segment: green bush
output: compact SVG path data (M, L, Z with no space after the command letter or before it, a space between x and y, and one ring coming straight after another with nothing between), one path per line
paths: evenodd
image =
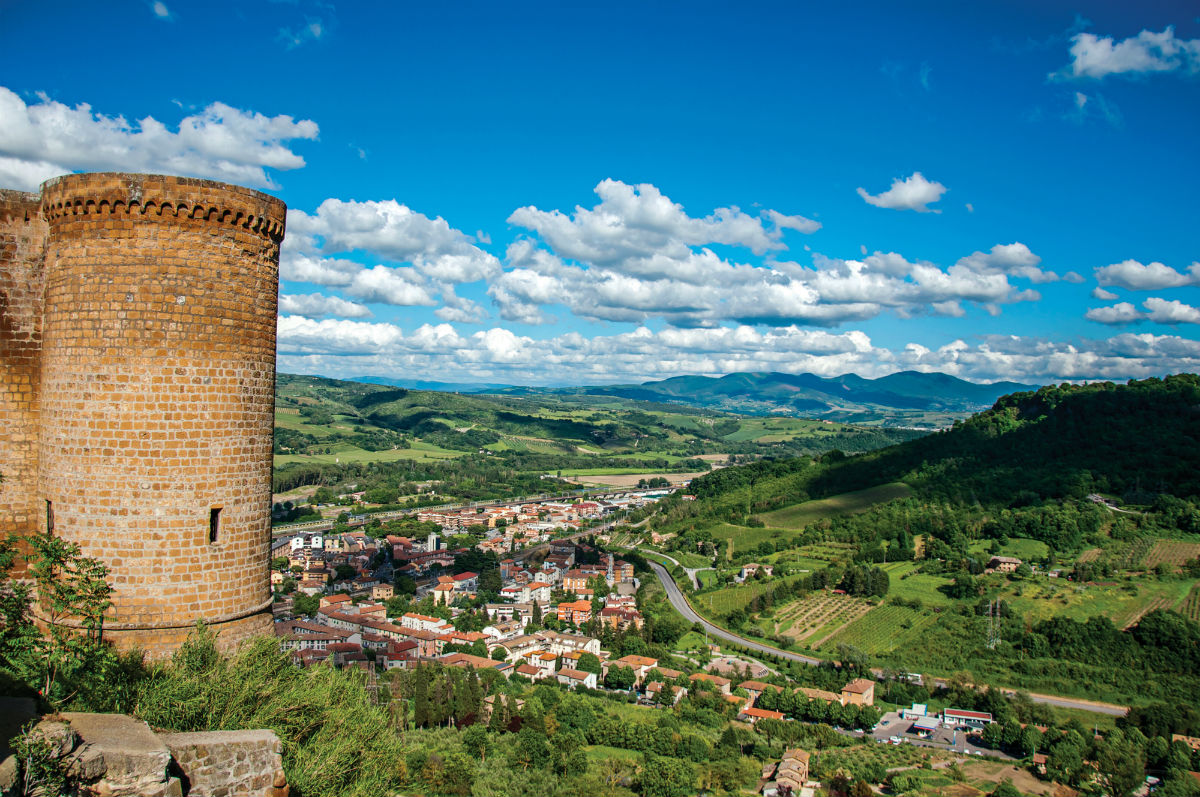
M270 636L249 641L233 658L224 658L216 651L213 632L200 626L167 665L155 668L140 686L135 713L154 726L180 732L269 728L283 741L283 757L290 784L305 797L366 796L395 792L405 775L400 743L383 710L373 704L360 673L318 666L303 670L293 665Z

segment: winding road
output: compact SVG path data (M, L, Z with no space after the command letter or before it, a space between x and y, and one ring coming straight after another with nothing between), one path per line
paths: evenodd
M668 571L656 562L646 560L663 586L671 605L686 619L693 623L699 623L707 630L708 634L742 646L752 651L814 666L821 664L822 660L787 651L745 638L713 624L695 612ZM1028 693L1033 702L1115 716L1123 716L1128 710L1127 706L1034 693ZM946 682L941 679L934 679L934 685L944 687ZM873 672L877 677L884 675L880 669ZM1002 689L1005 694L1014 694L1014 690Z
M711 567L697 568L688 568L673 557L665 553L651 549L639 548L638 550L643 553L647 553L663 557L683 569L696 590L700 589L700 585L697 574L702 571L714 570L715 568Z

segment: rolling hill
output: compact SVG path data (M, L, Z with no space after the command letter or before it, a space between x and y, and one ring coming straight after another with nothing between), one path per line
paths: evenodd
M991 406L997 398L1012 392L1034 390L1036 386L1007 382L978 384L940 373L902 372L871 380L852 374L824 378L813 374L757 373L734 373L719 377L684 376L634 385L617 385L564 388L507 388L496 392L509 395L530 395L543 394L609 396L642 401L677 403L693 407L757 415L776 414L827 419L850 423L897 426L942 427Z

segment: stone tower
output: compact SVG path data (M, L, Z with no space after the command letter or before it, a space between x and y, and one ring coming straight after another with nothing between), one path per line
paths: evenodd
M5 430L1 447L0 530L48 531L76 543L110 567L114 607L105 623L105 637L122 648L141 647L155 657L171 653L199 619L213 627L223 648L270 629L269 546L278 260L286 209L281 201L261 193L212 181L151 175L80 174L47 181L39 195L0 193L0 346L4 383L0 391L0 416Z

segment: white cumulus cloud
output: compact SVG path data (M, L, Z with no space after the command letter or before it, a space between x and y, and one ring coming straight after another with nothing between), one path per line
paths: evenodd
M371 311L363 305L337 297L316 293L312 294L279 294L279 313L284 314L292 314L309 318L319 318L325 316L335 316L343 318L365 318L373 316Z
M1200 324L1200 309L1177 300L1167 300L1153 296L1142 303L1148 312L1146 317L1153 322L1173 325L1182 323L1195 324Z
M1115 305L1089 309L1084 316L1089 320L1108 325L1122 325L1142 320L1146 317L1132 303L1122 302Z
M510 215L508 222L536 232L557 255L566 259L619 268L628 260L659 255L674 258L685 256L689 247L710 244L724 244L744 247L757 254L784 247L780 239L784 228L810 233L820 228L818 223L800 216L789 216L769 209L759 217L748 215L736 207L718 208L704 218L690 217L684 209L651 184L631 185L607 178L593 189L601 201L591 209L576 206L573 214L542 210L532 206L519 208ZM764 218L773 225L770 229L763 222Z
M929 208L929 204L937 202L948 189L940 183L927 180L919 171L904 179L896 178L889 189L877 195L872 195L860 186L856 191L867 203L877 207L900 210L914 210L918 212L931 212L940 213L940 210Z
M1200 70L1200 39L1185 40L1176 37L1173 27L1168 26L1161 32L1143 30L1138 34L1119 41L1110 36L1101 37L1087 32L1081 32L1072 37L1072 44L1069 51L1072 58L1071 63L1059 74L1075 78L1101 78L1115 74L1140 74L1179 71L1194 74ZM1077 104L1081 109L1086 100L1085 96L1081 103L1077 94Z
M1193 263L1188 269L1187 273L1182 273L1160 262L1146 264L1130 259L1114 264L1097 268L1094 275L1100 286L1117 286L1132 290L1156 290L1193 285L1200 285L1200 262Z
M957 264L977 273L986 274L1005 274L1028 279L1036 283L1056 282L1061 278L1053 272L1041 270L1038 266L1041 262L1041 258L1035 254L1024 243L1016 242L1011 244L1000 244L993 246L988 253L978 251L959 260Z
M357 202L330 198L321 203L313 215L293 208L288 214L288 234L297 236L293 248L302 252L332 254L362 251L393 261L411 264L422 275L441 281L455 283L472 282L492 276L500 269L499 261L492 255L476 246L470 236L452 227L442 217L430 218L395 200Z
M215 179L258 187L277 187L267 170L293 170L305 166L304 158L291 149L291 141L316 139L319 131L315 122L282 115L270 117L217 102L181 120L176 131L150 116L130 123L122 116L109 116L94 112L88 103L71 107L40 94L37 102L29 105L10 89L0 86L0 181L30 191L47 178L79 170L102 171L162 172Z
M749 326L651 330L643 326L624 333L586 337L574 331L537 340L497 327L463 336L448 324L424 325L407 334L394 324L284 316L279 319L280 369L335 375L425 373L456 381L500 381L521 384L623 382L639 382L684 374L719 375L742 371L774 371L832 376L847 373L876 377L902 370L939 371L979 381L1008 379L1040 383L1068 379L1125 379L1200 368L1200 342L1176 336L1126 333L1099 340L1058 341L1012 335L953 341L935 349L915 343L897 342L894 349L880 346L859 330L836 333L793 326L762 330Z
M393 268L377 264L374 268L360 270L345 289L346 293L361 301L401 306L434 306L436 302L421 276L410 268Z

